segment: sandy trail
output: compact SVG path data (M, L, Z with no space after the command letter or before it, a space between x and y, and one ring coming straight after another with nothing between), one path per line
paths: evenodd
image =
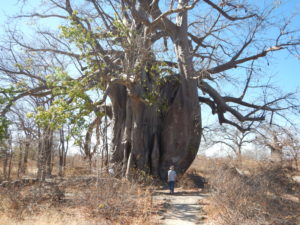
M195 190L178 190L174 195L170 195L165 191L158 191L154 194L153 198L154 202L164 205L164 209L161 213L160 221L159 225L188 225L205 224L203 220L204 220L204 216L201 210L201 206L198 202L206 197L206 195Z

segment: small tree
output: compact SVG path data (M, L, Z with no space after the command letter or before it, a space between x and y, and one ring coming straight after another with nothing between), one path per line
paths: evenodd
M67 159L67 155L69 147L69 137L66 137L66 133L68 136L68 130L70 129L66 130L65 131L64 126L60 129L59 134L59 148L58 146L59 154L59 176L64 176L64 173L66 165Z
M230 153L234 153L239 162L241 162L242 158L243 148L252 143L253 143L254 139L254 135L252 130L248 131L242 132L236 128L231 126L225 125L222 126L214 125L214 127L205 129L204 133L205 141L205 147L212 147L220 145L220 144L225 146L225 149L229 150Z
M264 125L257 130L256 143L262 146L265 146L270 149L271 155L271 160L275 162L280 162L284 159L291 159L295 163L295 167L298 168L299 148L299 143L298 134L297 130L293 127L288 128L276 125Z
M285 149L285 154L288 159L291 159L294 164L295 168L298 170L300 169L299 166L300 151L300 147L299 132L297 131L296 133L289 131L287 133L286 140L284 141Z

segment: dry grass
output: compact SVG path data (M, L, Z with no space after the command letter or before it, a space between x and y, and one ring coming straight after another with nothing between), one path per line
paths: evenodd
M142 189L138 184L131 183L125 180L121 180L113 178L106 177L102 177L100 180L96 181L96 185L92 188L84 189L82 193L84 201L89 203L86 205L91 216L94 217L98 215L102 215L109 219L114 223L111 224L131 224L136 219L142 222L141 224L147 224L146 222L150 220L151 214L151 195L150 191L146 189Z
M209 183L211 187L211 196L209 200L209 205L205 207L209 219L211 224L226 225L297 225L300 221L300 204L299 200L300 194L300 186L292 180L291 176L293 172L289 167L262 162L252 161L244 162L242 167L236 168L236 162L224 160L223 164L221 159L215 161L211 160L207 171L209 171Z
M49 208L45 211L47 212L42 212L38 214L27 216L22 219L19 219L5 215L1 215L0 224L1 225L15 224L16 225L67 225L65 224L72 225L81 225L106 224L104 223L97 223L101 221L99 219L98 221L89 219L87 215L83 215L85 214L79 209L75 210L64 209L64 210Z
M26 224L34 225L53 224L99 224L103 225L118 224L135 224L152 225L157 223L152 217L152 201L150 189L147 186L153 182L152 178L136 171L133 178L137 182L130 182L112 177L103 172L99 168L99 162L93 161L91 169L81 155L74 155L67 158L67 165L64 179L57 176L58 172L57 163L54 164L52 174L55 176L42 185L38 183L22 185L12 185L5 187L0 187L0 225L15 224L25 225ZM36 162L29 159L26 178L36 178ZM14 160L12 166L11 181L17 180L17 161Z
M190 169L181 177L179 177L177 185L181 187L181 188L188 189L200 188L203 190L207 183L206 179L202 176L198 174L200 173L195 169Z
M54 180L50 183L29 185L20 187L8 187L0 189L1 194L0 205L0 225L15 224L25 225L62 224L101 224L105 225L116 224L135 224L152 225L156 222L152 218L152 208L151 195L150 191L136 184L110 177L102 174L101 177L89 176L78 176L72 177L62 180Z
M64 196L64 192L54 184L50 183L46 184L40 184L25 186L16 186L10 185L4 188L0 189L1 198L0 201L0 208L3 216L19 219L45 210L45 208L49 208L57 206L62 200Z

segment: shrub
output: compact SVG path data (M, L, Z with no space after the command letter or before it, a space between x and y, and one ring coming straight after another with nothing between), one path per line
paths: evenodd
M63 199L64 195L64 191L55 184L49 183L45 183L41 184L37 184L30 186L25 186L21 185L17 186L9 185L6 187L0 188L0 193L1 197L0 202L0 207L1 211L12 217L22 218L25 214L29 214L36 213L43 208L43 204L45 203L49 206L57 205L56 204Z
M0 217L5 218L6 224L42 224L41 220L33 221L33 219L44 218L45 221L51 220L51 214L58 220L60 216L64 220L69 219L68 224L101 224L105 225L130 224L141 224L146 225L155 224L151 218L152 208L151 194L149 190L141 187L140 185L112 177L103 173L97 177L93 176L83 176L69 177L65 179L52 179L53 182L23 186L13 186L0 187ZM80 220L78 220L78 215L82 215ZM88 221L88 223L83 223L83 221Z
M178 179L178 184L180 187L187 188L199 188L203 189L205 186L207 182L204 177L200 176L198 172L196 170L192 169L192 170L187 171L183 176Z
M209 180L212 190L210 211L214 213L214 222L219 225L223 224L230 225L255 225L259 224L264 225L296 225L299 214L299 210L300 206L299 202L295 197L299 192L299 185L292 180L287 169L279 165L268 164L255 168L246 175L235 167L224 165L218 167L213 170Z

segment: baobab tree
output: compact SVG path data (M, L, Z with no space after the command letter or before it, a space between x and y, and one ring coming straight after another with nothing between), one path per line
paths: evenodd
M275 21L273 16L278 6L272 3L268 6L262 7L248 1L184 0L173 1L119 0L102 1L98 0L72 1L49 0L47 4L43 4L38 11L24 13L16 17L19 22L28 19L34 21L36 25L34 42L25 38L27 33L8 28L8 38L2 47L5 51L1 57L0 71L7 76L25 77L39 81L36 86L19 90L15 90L10 102L20 99L24 95L56 95L52 108L61 109L59 116L67 114L71 124L89 115L100 121L110 108L114 122L112 144L112 162L122 164L124 173L131 166L163 178L167 167L173 163L181 174L190 166L198 151L202 132L200 103L207 104L218 117L220 123L229 124L242 131L249 130L252 125L262 120L275 117L276 113L282 110L292 110L297 108L293 93L272 95L268 85L259 83L257 75L259 65L274 52L286 50L296 53L299 43L298 33L289 26L294 20ZM233 90L228 94L224 94L223 81L231 81L240 86L238 91ZM46 71L50 69L54 71L42 79L37 68L42 68ZM229 115L235 117L242 125L229 119ZM47 24L43 22L37 23L37 19L53 21ZM274 35L266 34L267 29L271 29ZM24 53L28 60L17 56ZM95 99L95 92L102 93ZM23 1L26 10L27 1ZM44 28L51 23L51 28ZM8 103L5 112L10 108ZM250 95L253 90L256 95ZM110 101L111 107L106 106ZM259 86L261 92L256 91ZM67 120L60 120L63 124Z
M295 168L299 169L298 168L299 148L299 144L298 131L294 126L286 127L275 125L264 124L257 129L255 142L258 145L266 147L270 150L270 160L274 162L281 162L284 160L290 159L295 164Z
M228 125L225 125L221 126L216 124L208 129L210 130L206 129L202 132L204 132L203 136L205 137L205 147L207 148L214 146L221 145L225 146L226 151L228 148L230 156L233 152L234 155L237 159L239 163L242 163L242 154L245 149L245 148L255 141L255 134L253 130L242 132L236 128L232 126Z

